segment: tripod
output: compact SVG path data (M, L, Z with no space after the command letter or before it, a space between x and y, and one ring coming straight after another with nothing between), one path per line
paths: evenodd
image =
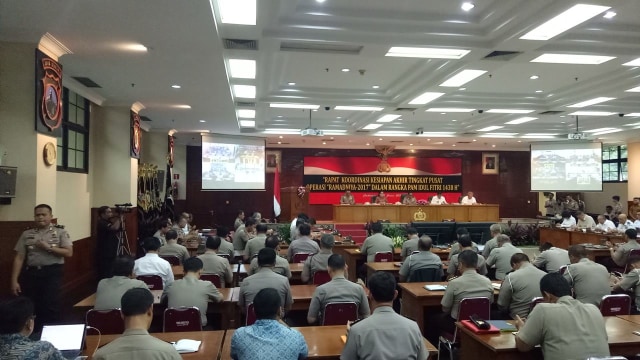
M121 212L120 217L120 228L117 234L118 241L117 256L126 255L131 255L128 239L127 232L126 234L125 219Z

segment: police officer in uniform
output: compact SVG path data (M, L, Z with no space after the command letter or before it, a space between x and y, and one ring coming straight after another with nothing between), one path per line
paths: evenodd
M72 243L68 233L63 229L51 224L52 216L52 208L46 204L39 204L34 209L35 228L24 231L20 237L14 249L16 253L13 265L11 279L11 292L17 296L22 294L28 297L35 303L36 329L40 330L43 324L59 321L61 310L59 295L59 291L62 285L64 258L73 256Z

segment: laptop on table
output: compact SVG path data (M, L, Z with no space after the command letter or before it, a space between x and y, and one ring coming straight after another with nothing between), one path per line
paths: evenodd
M54 347L60 351L65 359L74 359L80 355L81 355L84 344L85 333L85 324L72 324L70 325L44 325L40 340L50 342Z

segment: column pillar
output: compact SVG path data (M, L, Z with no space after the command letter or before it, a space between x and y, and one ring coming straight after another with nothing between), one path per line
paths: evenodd
M627 148L628 156L627 154L628 164L628 184L627 182L628 198L630 199L621 199L626 203L627 200L631 200L635 197L640 196L640 142L636 142L634 143L628 143Z

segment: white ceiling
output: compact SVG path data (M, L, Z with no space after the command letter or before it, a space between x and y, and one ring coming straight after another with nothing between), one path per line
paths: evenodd
M221 24L215 0L135 0L63 0L46 2L35 0L4 0L0 2L0 41L36 42L48 31L74 53L60 58L66 76L87 76L103 87L94 91L105 99L104 106L128 106L138 101L146 107L140 114L151 118L151 131L177 130L178 142L199 142L199 131L266 137L270 147L305 147L365 148L388 143L401 148L439 148L455 146L461 149L526 149L531 139L518 138L527 133L551 133L562 139L575 130L575 118L566 115L575 110L597 110L624 114L640 112L640 94L624 91L640 85L640 68L621 65L640 56L640 0L569 1L537 0L476 0L472 11L462 11L458 0L325 0L258 0L257 26ZM577 3L609 5L618 15L608 20L600 15L548 41L519 40L522 35ZM625 130L600 136L604 142L634 141L640 134L640 129L625 125L640 123L640 117L580 117L580 132L605 127ZM233 99L224 60L231 58L257 59L257 79L248 80L231 79L231 84L257 85L257 99ZM270 101L321 105L312 115L312 127L325 130L344 130L347 136L301 137L297 135L264 135L264 129L300 129L309 126L309 111L269 108ZM460 60L384 57L391 46L459 48L472 50ZM600 65L570 65L531 63L532 59L547 52L615 56L613 60ZM339 45L361 49L356 55L321 52L280 51L281 42L295 42L316 46ZM532 114L430 113L424 110L433 107L458 107L486 110L493 108L531 109ZM239 131L234 101L256 102L256 129ZM486 74L464 85L466 90L438 86L445 80L463 69L487 70ZM226 50L221 42L223 38L258 40L258 50ZM369 132L358 131L386 113L402 115L400 119ZM424 106L407 105L409 101L426 91L445 92L442 97ZM479 137L477 130L489 126L505 126L495 132L519 134L513 139ZM363 105L384 107L382 112L336 111L336 105ZM580 109L566 108L571 104L603 96L617 99ZM487 60L483 58L494 50L523 52L510 60ZM144 54L117 49L123 43L141 43L151 49ZM455 137L443 138L413 135L418 127L427 132L454 132ZM408 137L372 136L378 131L411 131ZM503 123L526 115L539 119L515 126ZM549 110L563 111L557 115L538 115ZM190 105L191 109L175 109L174 105ZM394 111L398 108L416 108L412 111ZM180 84L182 89L171 89L171 84ZM539 75L539 80L529 80L530 75Z

